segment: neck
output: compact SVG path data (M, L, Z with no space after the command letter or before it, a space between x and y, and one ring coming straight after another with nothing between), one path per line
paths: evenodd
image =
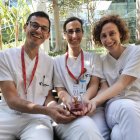
M79 55L81 51L81 48L79 47L76 48L75 46L74 48L68 47L68 52L70 56L77 58Z
M119 59L119 58L125 49L125 47L121 46L120 45L120 49L117 50L119 51L114 51L114 53L110 53L116 60Z
M33 47L25 44L24 47L25 52L26 52L29 57L29 58L33 60L36 56L39 50L38 47Z

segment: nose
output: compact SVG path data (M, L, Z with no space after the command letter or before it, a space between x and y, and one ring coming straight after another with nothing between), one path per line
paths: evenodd
M77 33L74 31L72 35L72 37L77 37Z
M36 31L42 32L42 28L40 27L38 27L38 29Z
M110 42L111 41L111 37L108 35L106 38L106 42Z

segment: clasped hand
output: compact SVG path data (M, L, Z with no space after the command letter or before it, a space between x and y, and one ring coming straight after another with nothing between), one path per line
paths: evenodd
M92 114L90 113L93 112L94 108L93 110L94 107L92 107L92 103L88 100L86 98L82 98L82 101L75 100L77 99L74 97L72 99L68 99L65 103L65 109L71 113L69 114L71 114L76 117L83 116L88 114Z

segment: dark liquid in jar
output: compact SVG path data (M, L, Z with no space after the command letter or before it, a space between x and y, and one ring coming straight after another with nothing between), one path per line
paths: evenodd
M81 111L83 110L83 103L81 101L77 101L75 104L75 102L71 103L71 110L72 112Z

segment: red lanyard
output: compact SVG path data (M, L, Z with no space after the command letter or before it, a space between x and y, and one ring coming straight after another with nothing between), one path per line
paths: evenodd
M75 80L77 84L78 84L80 77L86 72L86 68L84 68L84 55L82 49L81 52L81 71L79 76L78 77L78 78L75 77L68 67L67 63L69 55L67 51L66 56L66 67L69 74L71 78Z
M21 52L21 56L22 70L22 74L24 82L24 86L25 94L27 94L27 90L29 87L34 77L35 72L38 64L38 52L37 54L34 66L32 72L30 79L30 81L27 89L26 84L26 69L24 55L24 48L23 46Z

